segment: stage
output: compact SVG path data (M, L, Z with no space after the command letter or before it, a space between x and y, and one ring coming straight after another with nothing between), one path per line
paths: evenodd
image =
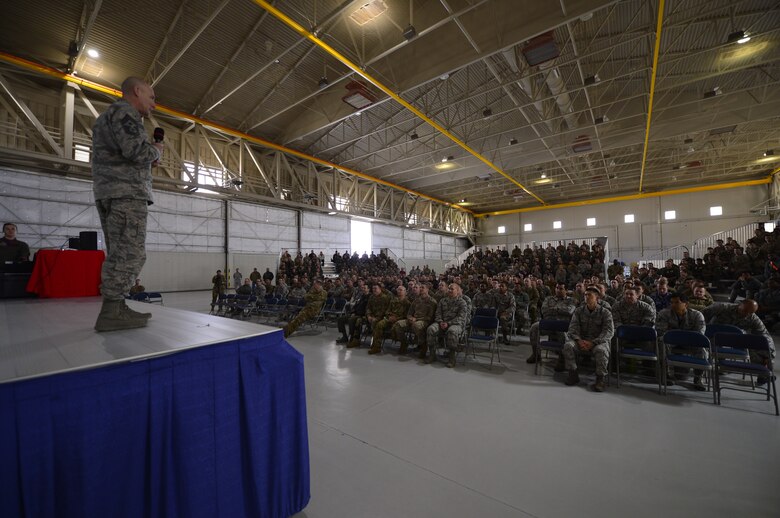
M155 305L128 301L133 309L154 314L146 328L98 334L92 329L102 301L99 297L59 299L19 299L0 302L0 503L4 516L290 516L303 509L309 501L309 465L303 359L276 328Z

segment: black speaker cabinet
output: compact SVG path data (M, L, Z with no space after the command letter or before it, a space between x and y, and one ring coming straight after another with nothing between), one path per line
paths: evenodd
M97 231L82 231L79 235L79 243L78 250L97 250Z
M80 241L79 238L69 238L68 243L68 248L71 249L78 250L80 245Z

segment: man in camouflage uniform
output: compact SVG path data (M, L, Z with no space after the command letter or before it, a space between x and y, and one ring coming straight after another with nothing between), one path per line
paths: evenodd
M527 277L524 280L524 290L528 296L529 302L528 310L530 322L532 323L537 321L539 303L540 301L540 295L534 283L531 278Z
M304 297L306 304L296 316L284 328L284 337L286 338L293 334L302 323L317 316L320 312L327 299L327 293L322 287L321 279L314 279L312 287Z
M740 328L747 334L761 335L767 338L770 350L768 354L761 351L750 351L751 362L761 363L771 368L775 354L775 347L772 337L761 320L756 313L758 305L753 299L744 299L738 304L715 304L706 308L702 313L708 322L715 324L724 324L733 325ZM768 379L760 376L757 380L757 385L764 385Z
M546 319L563 320L570 321L576 307L576 302L573 298L568 296L565 283L557 283L554 295L546 298L543 303L541 309L542 318ZM537 361L538 347L540 339L539 334L539 321L531 325L529 334L532 351L532 355L525 361L531 365ZM560 336L556 336L552 339L562 342L566 340L561 332Z
M703 334L706 327L704 315L699 311L688 307L688 299L684 294L671 294L671 303L669 307L658 312L656 320L656 328L660 350L665 347L663 336L668 330L684 330L697 332ZM706 359L708 354L700 350L693 353L688 349L673 350L667 347L665 351L667 355L672 353L689 354L696 357ZM707 389L701 380L702 370L694 370L694 390L703 391ZM670 371L667 375L667 384L674 384L675 374ZM687 369L677 372L679 376L686 375Z
M475 309L488 308L495 308L494 294L491 289L489 292L489 285L485 282L481 282L478 293L475 293L472 299L472 304Z
M639 300L637 290L633 287L628 287L624 290L623 299L615 303L612 307L613 321L615 328L621 325L648 326L653 326L655 321L655 311L653 307L646 303Z
M380 284L374 284L371 289L372 293L368 301L366 312L366 319L373 333L374 325L384 318L389 308L391 295L383 289Z
M461 296L462 292L459 285L452 283L448 289L448 296L443 298L439 302L435 313L433 322L427 329L427 343L430 350L430 354L427 363L435 362L436 354L436 342L440 335L444 335L446 346L449 352L447 367L454 368L460 334L467 323L469 317L467 304Z
M398 321L393 327L392 331L395 338L399 340L400 344L399 354L406 354L408 346L406 333L407 329L411 329L415 335L420 358L425 358L427 352L426 337L426 331L432 320L436 309L437 303L429 294L429 287L425 284L418 285L419 293L415 300L411 302L406 318Z
M530 298L529 300L528 294L524 290L521 282L517 282L513 289L513 293L515 300L517 328L519 333L521 333L526 323L526 316Z
M391 329L399 321L405 318L409 310L410 303L406 296L406 290L402 285L396 288L397 296L391 298L386 313L382 319L373 323L373 334L372 345L368 354L377 354L381 352L385 331Z
M163 150L163 143L150 143L142 120L156 107L154 90L140 78L129 77L122 84L122 99L114 103L97 119L93 129L93 148L92 165L94 197L106 244L107 256L102 266L101 279L102 307L95 325L96 331L110 331L135 328L145 326L152 314L135 312L126 306L124 297L146 261L145 245L148 205L153 204L151 166L160 160Z
M221 270L217 270L211 281L213 286L212 289L212 301L211 303L212 309L220 296L225 294L226 288L226 280Z
M578 352L592 352L596 365L596 381L592 388L596 392L603 392L605 388L605 377L608 373L611 339L614 334L614 326L611 312L598 304L600 294L598 288L590 286L585 291L585 304L576 308L572 317L567 334L567 339L563 347L564 367L568 372L568 377L565 383L570 386L579 383L579 377L577 371L576 357ZM555 370L562 371L560 364Z
M498 316L505 345L510 345L509 337L510 327L515 311L515 298L513 294L509 293L506 283L502 282L499 286L498 291L494 293L494 301Z
M352 298L345 309L345 315L339 317L337 321L338 329L342 334L341 338L337 339L336 343L348 343L347 347L352 348L359 347L360 332L366 317L366 310L370 295L370 290L367 284L362 284L355 292Z

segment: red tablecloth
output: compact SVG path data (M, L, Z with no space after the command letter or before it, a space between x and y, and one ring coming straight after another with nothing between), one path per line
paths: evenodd
M104 251L40 250L36 255L34 268L26 289L43 298L53 298L98 296L101 279L101 269L105 256Z

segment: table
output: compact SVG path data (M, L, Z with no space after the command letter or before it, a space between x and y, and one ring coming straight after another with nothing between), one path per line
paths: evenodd
M40 297L47 298L82 297L100 295L99 288L101 280L101 269L105 256L104 251L46 250L40 250L36 255L34 268L27 286L27 291L35 293Z
M51 517L209 517L287 517L304 509L310 498L309 460L303 358L278 332L238 339L138 361L0 384L0 506L2 517L42 516Z

